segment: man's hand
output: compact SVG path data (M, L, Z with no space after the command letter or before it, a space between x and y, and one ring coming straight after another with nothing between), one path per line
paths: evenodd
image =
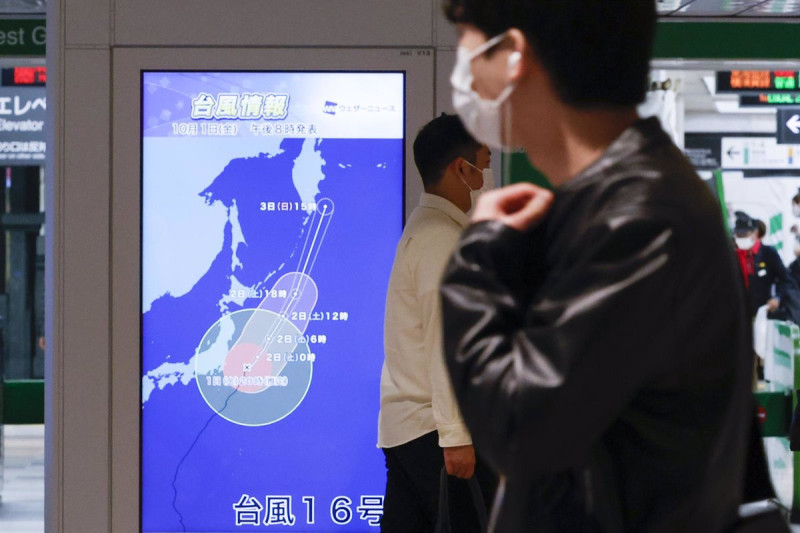
M476 459L474 447L470 445L443 448L445 467L448 474L461 479L469 479L474 475Z
M780 300L776 298L773 298L767 301L768 312L773 312L777 311L780 305Z
M528 183L520 183L487 192L480 196L472 216L472 221L477 222L489 220L497 220L520 231L528 229L541 221L549 210L553 200L553 194L547 190Z

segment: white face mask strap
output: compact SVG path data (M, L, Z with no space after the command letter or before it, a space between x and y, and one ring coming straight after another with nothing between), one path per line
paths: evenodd
M505 105L503 111L502 118L503 122L501 126L503 130L503 136L502 141L505 146L511 146L512 140L512 121L511 106L508 100L510 94L504 98ZM514 84L507 86L509 93L514 90Z
M466 186L471 193L474 192L481 190L479 189L474 189L460 176L458 176L459 180Z
M507 38L507 32L498 35L484 43L472 51L467 56L469 62L470 62ZM493 100L483 100L489 105L499 106L505 102L516 87L516 83L509 83L497 98ZM471 70L470 72L470 80L472 79ZM474 92L471 87L470 86L470 91Z
M482 169L479 168L475 165L471 163L465 158L463 158L464 162L466 162L468 165L477 170L482 173Z
M469 61L471 61L478 57L493 47L501 42L506 39L508 32L503 32L487 41L473 50L469 52L468 57Z
M473 189L460 175L459 178L462 182L469 190L471 192L475 192L481 189ZM482 172L482 170L468 161L466 158L462 158L464 162L465 162L470 166L479 171Z

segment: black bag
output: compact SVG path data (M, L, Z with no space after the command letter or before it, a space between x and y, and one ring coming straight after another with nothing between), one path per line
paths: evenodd
M459 533L453 531L450 519L448 481L448 475L444 466L440 475L439 507L438 518L435 529L435 533ZM473 503L476 509L479 522L483 532L487 531L488 521L484 499L476 477L474 475L468 481Z
M800 401L799 401L794 410L791 420L789 432L790 450L793 451L800 451ZM800 389L796 393L796 398L800 400Z
M749 440L745 474L743 502L751 502L770 501L769 505L765 505L763 509L746 516L740 516L736 523L725 533L791 533L781 507L774 503L775 493L768 469L758 417L753 417L749 434Z

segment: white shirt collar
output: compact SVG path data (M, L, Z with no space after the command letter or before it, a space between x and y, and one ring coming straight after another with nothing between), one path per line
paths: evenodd
M440 196L423 192L421 195L419 205L428 208L437 209L445 213L457 223L460 227L465 228L470 225L471 222L469 216L458 208L457 206L448 200Z

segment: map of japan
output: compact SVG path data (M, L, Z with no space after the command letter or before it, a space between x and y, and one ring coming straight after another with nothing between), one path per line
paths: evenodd
M221 317L203 338L196 354L196 379L205 400L215 412L229 421L245 425L266 425L282 419L293 411L304 398L310 384L316 354L312 353L304 337L318 298L318 289L310 274L334 212L333 201L324 198L318 204L308 224L304 247L299 257L298 271L284 274L268 292L279 297L266 296L257 308L246 309Z
M382 459L374 444L385 296L395 246L402 230L403 192L402 75L295 73L149 73L143 77L142 384L142 531L264 531L264 518L237 524L237 509L273 494L287 504L297 531L341 531L341 505L382 494L385 481ZM225 113L234 114L243 100L229 95L287 94L285 114L271 100L270 116L236 117L260 125L273 123L313 124L316 135L270 136L254 133L248 122L237 123L238 135L203 136L204 128L181 128L173 124L219 124L215 131L235 131L222 126L235 118L216 117L221 94L225 94ZM353 127L354 118L324 113L326 101L346 98L353 86L369 86L371 79L400 89L385 119L398 134L379 135L375 126ZM348 531L375 531L374 504L370 521L350 524ZM337 505L334 514L306 512L314 504ZM323 88L332 93L339 75L345 78L342 95L316 94ZM255 115L257 97L248 97L249 113ZM199 109L212 117L196 116Z

